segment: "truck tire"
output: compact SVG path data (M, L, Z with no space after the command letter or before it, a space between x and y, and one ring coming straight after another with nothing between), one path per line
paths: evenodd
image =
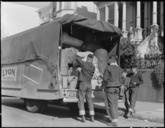
M41 102L40 103L40 110L38 111L42 112L46 112L44 111L46 110L48 106L48 102L47 101L43 101Z
M38 100L28 99L23 100L25 101L25 103L27 111L34 113L40 112L44 111L44 110L47 106L47 102L42 101Z

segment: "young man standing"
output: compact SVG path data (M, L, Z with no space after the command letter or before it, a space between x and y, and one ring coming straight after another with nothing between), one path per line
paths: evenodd
M89 113L91 117L91 121L94 122L94 108L92 100L92 89L91 80L93 76L95 69L95 68L92 62L93 62L93 55L91 54L89 54L86 61L82 61L81 58L82 57L76 56L75 62L74 60L73 65L75 67L80 67L81 69L80 73L79 74L79 80L78 97L79 100L78 105L79 109L79 113L82 118L82 122L85 122L85 114L84 101L85 97L88 104L89 109Z
M121 69L117 63L116 57L114 56L113 55L110 59L110 65L107 66L104 72L103 79L103 83L105 95L105 101L107 112L110 118L110 121L112 122L108 122L108 125L117 126L118 116L118 102L119 90L121 83L122 79L121 81L121 74L122 70Z
M137 71L137 69L135 66L131 68L132 70L132 72L128 74L130 77L130 81L129 86L125 93L126 93L126 97L127 95L126 99L128 100L125 100L126 110L126 117L128 117L132 116L132 115L135 110L134 107L135 109L135 103L136 105L137 98L139 87L142 83L143 85L143 81L141 72Z

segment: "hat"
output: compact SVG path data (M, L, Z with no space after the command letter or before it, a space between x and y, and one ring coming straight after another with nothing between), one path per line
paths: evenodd
M109 56L109 62L116 62L118 57L115 55L111 55L113 56Z
M89 55L87 57L91 58L95 57L91 54L87 54Z

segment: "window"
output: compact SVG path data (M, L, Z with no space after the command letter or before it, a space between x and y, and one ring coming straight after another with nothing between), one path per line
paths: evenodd
M62 8L62 2L59 2L59 10L63 9Z
M135 28L136 26L136 2L127 2L126 9L126 26L127 30L130 30L130 26L131 27Z
M144 28L144 23L145 17L144 19L145 11L144 6L144 2L141 2L141 28Z
M100 20L105 21L105 7L103 8L98 9L100 10Z
M119 28L122 29L122 23L123 13L122 15L123 11L123 8L122 3L119 3L119 21L118 25L119 23Z
M64 9L71 9L71 2L65 2L63 3L64 5Z
M154 24L152 23L153 21L153 4L154 3L150 2L150 14L149 12L150 16L150 25Z
M113 4L108 6L109 10L109 17L108 22L112 24L114 24L114 5Z
M134 12L132 16L133 17L133 21L132 24L133 22L133 27L136 28L137 26L136 27L137 21L137 2L133 2L133 6L132 7L134 8L132 8Z
M159 27L159 33L162 37L163 36L164 28L164 2L157 2L157 10L158 8L157 15L157 23Z

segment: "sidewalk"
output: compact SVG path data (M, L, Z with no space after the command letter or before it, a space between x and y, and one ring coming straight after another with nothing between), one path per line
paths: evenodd
M135 109L136 109L136 113L134 114L133 118L135 118L147 121L162 123L164 123L164 107L163 103L146 102L141 101L137 101ZM119 111L119 115L122 116L124 115L124 112L125 108L122 100L119 100L119 109L118 107ZM94 105L95 103L95 107L101 109L105 109L105 105L104 102L95 102Z

